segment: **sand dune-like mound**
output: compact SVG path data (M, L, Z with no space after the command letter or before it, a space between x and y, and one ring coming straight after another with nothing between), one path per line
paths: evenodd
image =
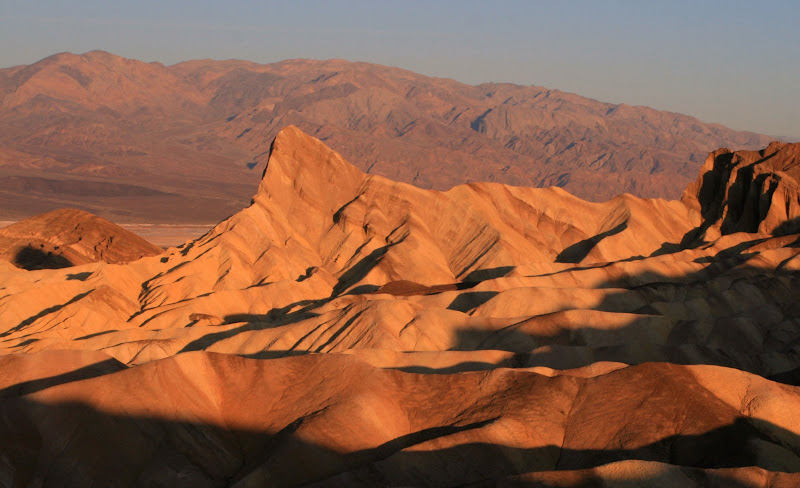
M21 268L29 269L60 268L100 261L111 263L125 263L149 256L160 254L163 250L138 236L106 220L84 211L73 209L59 209L21 221L0 229L0 259L4 259Z
M304 486L794 486L800 482L800 424L794 408L800 398L799 236L795 230L798 145L774 144L759 152L714 152L681 201L649 200L623 195L602 203L589 203L560 190L473 183L439 193L363 173L318 140L290 126L275 137L260 186L250 205L189 244L123 264L96 261L63 269L30 271L0 267L0 365L8 373L0 386L0 480L8 486Z

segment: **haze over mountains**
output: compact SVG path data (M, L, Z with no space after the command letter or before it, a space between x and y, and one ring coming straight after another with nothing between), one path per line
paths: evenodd
M692 117L640 107L608 104L547 88L491 83L471 87L452 80L427 77L397 68L336 60L326 61L294 60L265 65L242 61L190 61L171 66L126 59L98 50L81 55L60 53L30 65L0 69L0 219L16 219L65 206L80 207L116 221L209 223L237 212L253 192L254 175L263 169L272 139L282 127L293 124L325 141L364 171L427 188L444 189L467 181L489 181L533 187L559 186L588 200L602 201L624 192L643 197L675 198L694 177L708 152L717 148L756 149L765 147L772 138L701 122Z
M714 151L679 200L643 199L623 194L601 204L584 201L559 188L526 188L475 182L438 193L362 172L319 140L288 126L272 142L265 171L251 204L187 245L128 263L96 262L63 269L26 271L0 260L0 400L0 483L9 486L645 486L793 487L800 484L800 352L797 290L800 285L800 145L776 142L758 151Z

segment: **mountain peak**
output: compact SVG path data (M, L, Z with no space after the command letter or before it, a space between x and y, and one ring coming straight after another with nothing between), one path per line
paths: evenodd
M306 193L314 193L321 196L335 194L341 190L358 186L366 175L348 162L338 153L316 138L307 134L293 124L280 130L272 142L267 164L262 179L260 190L277 196L289 187L305 189Z

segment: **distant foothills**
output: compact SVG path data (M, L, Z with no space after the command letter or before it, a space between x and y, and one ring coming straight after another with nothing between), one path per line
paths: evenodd
M543 87L493 83L472 86L449 79L428 77L398 68L339 60L290 60L265 65L244 61L193 60L169 66L123 58L100 50L78 55L62 52L35 63L0 70L0 220L15 220L62 207L78 207L118 222L160 222L213 223L246 206L260 180L274 136L284 127L292 124L323 141L365 172L442 191L460 183L482 181L534 187L558 186L588 201L604 201L624 191L640 197L677 198L699 171L708 153L718 148L761 149L776 137L733 130L688 116L644 107L610 104Z

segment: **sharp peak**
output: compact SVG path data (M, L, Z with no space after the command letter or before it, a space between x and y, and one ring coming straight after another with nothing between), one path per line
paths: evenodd
M289 167L283 163L283 170L290 174L304 168L314 167L318 168L334 166L347 173L357 173L363 175L360 169L348 162L336 151L328 146L321 140L305 132L295 125L287 125L278 132L271 144L268 157L267 164L262 175L262 179L266 179L274 168L277 159L285 160L287 155L293 164Z

